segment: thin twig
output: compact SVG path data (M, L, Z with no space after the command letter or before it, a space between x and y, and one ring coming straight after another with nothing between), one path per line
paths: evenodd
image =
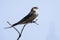
M36 25L40 25L39 24L35 22Z
M19 40L19 39L21 36L24 29L26 25L27 24L25 24L22 29L21 32L21 33L14 27L13 27L19 34L18 38L16 39L18 40ZM7 20L7 22L11 27L11 25Z
M16 39L18 40L19 40L19 39L21 36L24 29L26 25L27 24L25 24L22 29L21 32L21 33L14 27L13 27L19 34L18 38ZM32 21L32 23L34 23L38 25L40 25L36 23L37 19L36 21ZM6 22L10 25L11 25L8 21Z
M13 28L20 34L20 33L14 26ZM11 27L11 25L7 20L7 22Z
M21 33L18 38L17 40L19 40L19 39L21 36L24 29L26 25L27 24L25 24L22 29L21 32Z
M16 39L19 40L20 36L21 38L21 34L14 26L13 28L19 33L19 37ZM6 22L10 25L11 25L8 21Z
M37 19L34 21L31 22L34 23L37 25L39 25L39 24L35 22L39 19Z
M27 24L25 24L22 29L21 31L21 35L23 31L26 25Z
M21 35L20 33L17 39L18 40L20 40L18 39L22 36Z

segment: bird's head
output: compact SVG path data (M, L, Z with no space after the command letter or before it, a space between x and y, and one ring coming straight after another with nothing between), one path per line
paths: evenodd
M39 7L34 7L30 10L32 11L36 11L38 8Z

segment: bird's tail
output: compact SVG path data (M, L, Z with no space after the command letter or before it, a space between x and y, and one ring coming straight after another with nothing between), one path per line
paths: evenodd
M11 23L7 21L7 23L11 26L9 27L5 27L5 29L11 28L14 27L10 24Z
M11 26L9 27L5 27L7 30L7 28L11 28L19 24L19 22L16 23L12 25L7 21L7 23Z
M5 27L5 29L11 28L13 27Z
M19 23L16 23L12 25L10 24L11 23L7 21L7 22L10 26L11 27L5 27L5 29L11 28L17 25Z

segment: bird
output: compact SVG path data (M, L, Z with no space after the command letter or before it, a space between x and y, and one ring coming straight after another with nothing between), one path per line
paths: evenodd
M36 12L38 8L39 7L32 7L29 13L27 14L29 15L27 15L19 21L11 25L12 26L7 28L10 28L20 24L26 24L31 23L35 23L35 21L33 21L38 15L38 13Z

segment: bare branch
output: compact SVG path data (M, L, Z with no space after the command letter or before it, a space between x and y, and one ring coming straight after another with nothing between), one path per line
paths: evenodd
M18 38L16 39L18 40L19 40L19 39L21 36L24 29L26 25L27 24L25 24L22 29L21 32L21 33L14 27L13 27L19 34ZM11 27L11 25L7 20L7 22ZM7 28L8 28L8 27L7 26Z
M20 40L18 39L22 36L21 35L20 33L17 39L18 40Z
M20 34L20 33L14 26L13 28ZM10 25L11 25L8 21L6 22Z
M19 39L21 36L24 29L26 25L27 24L25 24L22 29L21 31L21 35L20 33L19 36L17 40L19 40Z
M39 19L37 19L34 21L31 22L34 23L38 25L39 25L39 24L35 22Z
M13 28L19 33L19 37L16 39L19 40L20 36L21 38L21 34L14 26ZM8 21L6 22L10 25L11 25Z
M21 35L23 31L26 25L27 24L25 24L22 29L21 31Z

